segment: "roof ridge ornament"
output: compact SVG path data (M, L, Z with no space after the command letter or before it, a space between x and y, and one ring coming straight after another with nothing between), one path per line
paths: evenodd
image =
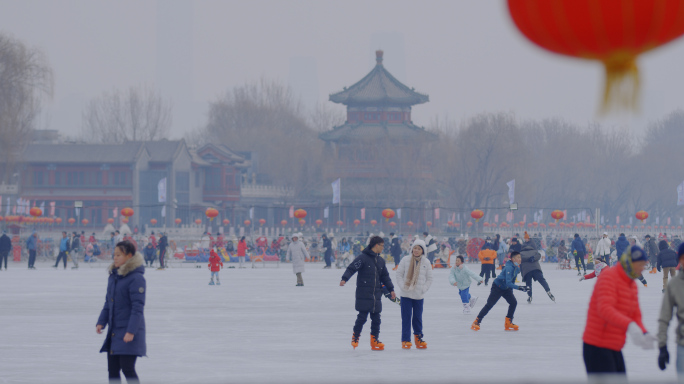
M383 51L381 50L376 50L375 55L376 53L376 61L377 65L382 65L383 61Z

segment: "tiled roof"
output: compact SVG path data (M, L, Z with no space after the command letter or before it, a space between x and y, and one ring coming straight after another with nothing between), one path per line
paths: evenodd
M29 144L22 155L22 161L29 163L131 163L135 161L141 150L143 143L128 143L124 144Z
M158 141L152 141L144 143L150 154L150 162L160 162L165 163L172 162L178 150L182 143L182 140L175 141L163 140Z
M428 95L421 94L408 87L400 82L386 70L382 62L382 51L376 51L376 57L377 63L373 70L362 79L350 87L340 92L330 95L330 101L347 105L412 105L424 103L429 101Z
M325 141L332 141L336 142L343 141L357 141L380 140L390 139L405 140L410 140L420 138L427 140L436 140L437 136L423 128L410 123L396 124L372 124L364 123L350 124L349 123L336 127L332 130L319 134L319 138Z

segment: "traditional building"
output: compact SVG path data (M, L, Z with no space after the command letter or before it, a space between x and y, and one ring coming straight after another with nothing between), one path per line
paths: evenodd
M407 192L417 181L426 182L432 178L432 172L423 163L426 148L437 139L435 135L414 124L411 117L412 107L429 101L428 95L419 93L403 84L388 72L383 63L383 50L376 53L376 64L372 71L356 83L340 92L330 95L330 101L345 105L347 109L347 118L345 123L319 135L326 144L327 152L331 153L333 159L324 174L328 182L342 178L342 206L354 209L347 214L342 214L342 220L348 222L358 218L357 208L367 207L370 213L380 209L382 205L395 204L411 204L406 197L421 195ZM331 196L329 185L321 193L321 198ZM431 196L422 195L422 201L414 203L420 205Z

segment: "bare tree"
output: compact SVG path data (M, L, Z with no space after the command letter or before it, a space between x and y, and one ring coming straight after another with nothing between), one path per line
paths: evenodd
M172 119L170 102L164 100L159 93L146 86L132 87L124 91L115 89L91 100L82 113L82 133L86 141L106 143L121 143L127 141L149 141L162 139L168 137Z
M41 101L46 97L52 97L53 89L53 75L52 70L43 52L37 49L28 47L22 42L10 36L0 34L0 160L4 165L2 181L7 182L15 163L29 140L37 118L41 109Z

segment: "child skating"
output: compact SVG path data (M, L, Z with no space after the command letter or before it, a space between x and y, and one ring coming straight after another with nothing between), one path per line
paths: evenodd
M220 269L223 267L223 263L221 259L216 251L216 247L210 250L210 255L208 267L211 272L211 279L208 285L220 285L219 274ZM214 277L216 277L216 282L214 282Z
M478 297L472 297L468 291L473 279L481 283L483 281L483 277L478 275L467 267L465 265L463 256L459 255L456 258L454 267L451 270L449 276L449 281L451 285L457 287L463 304L463 314L470 314L470 310L474 307Z
M511 258L506 264L502 271L494 281L487 302L472 324L471 329L475 331L479 331L481 322L491 309L498 301L502 297L508 302L509 306L507 315L505 321L505 331L518 331L519 327L512 322L515 310L517 305L517 301L513 294L513 288L525 292L529 291L527 286L519 286L514 283L520 270L521 256L519 252L513 251L511 254Z

